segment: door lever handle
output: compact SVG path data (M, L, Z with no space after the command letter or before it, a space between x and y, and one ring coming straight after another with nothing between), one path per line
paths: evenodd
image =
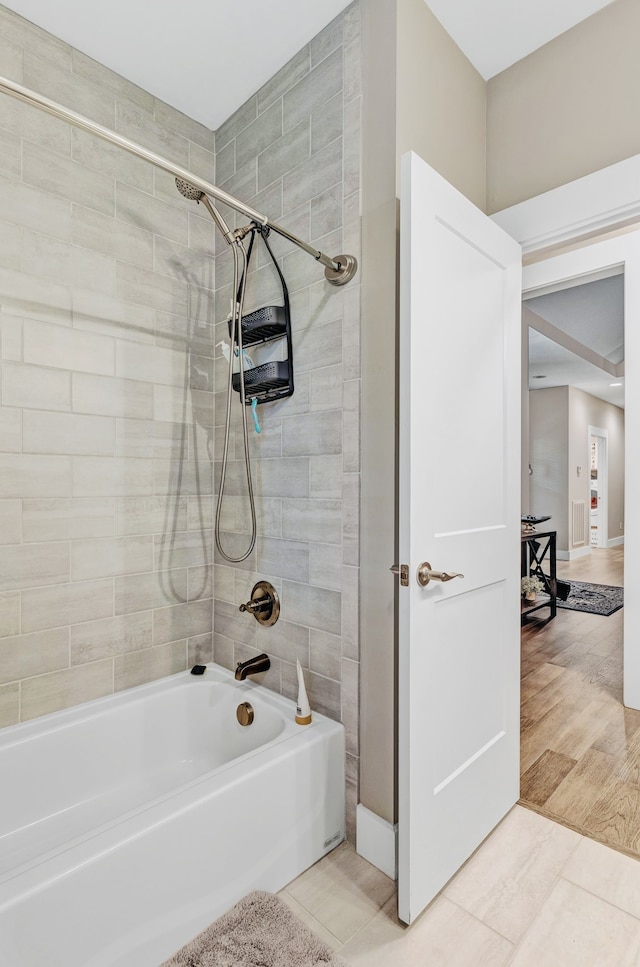
M424 587L428 585L431 581L447 582L457 577L464 578L464 575L458 572L449 572L433 570L429 562L424 562L417 568L417 579L419 584Z

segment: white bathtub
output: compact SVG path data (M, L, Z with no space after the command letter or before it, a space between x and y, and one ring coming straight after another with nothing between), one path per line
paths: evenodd
M203 677L185 673L0 731L0 964L15 967L154 967L252 889L278 890L344 839L344 727L316 713L309 727L294 724L295 704L251 682L238 683L227 670L209 664ZM249 700L255 711L254 724L243 728L236 721L236 706Z

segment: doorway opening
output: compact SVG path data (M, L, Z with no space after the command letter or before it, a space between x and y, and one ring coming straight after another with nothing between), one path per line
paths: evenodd
M640 844L634 819L640 798L640 713L623 706L624 469L624 275L620 267L525 294L523 302L523 339L526 347L523 364L523 463L529 470L523 483L523 513L551 517L543 526L557 535L557 608L524 613L522 622L521 763L521 802L555 820L614 847L640 855Z

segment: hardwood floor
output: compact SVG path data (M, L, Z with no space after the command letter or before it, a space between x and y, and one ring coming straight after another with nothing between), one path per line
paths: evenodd
M522 628L521 769L521 803L607 845L640 856L640 712L622 706L622 609L608 617L559 609L556 618L546 623L530 619ZM623 548L594 549L589 556L573 562L558 562L558 578L614 585L623 585Z

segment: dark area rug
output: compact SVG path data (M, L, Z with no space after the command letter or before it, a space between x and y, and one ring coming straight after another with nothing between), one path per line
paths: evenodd
M571 580L570 585L570 591L566 600L557 599L557 607L565 609L608 616L619 610L623 607L623 588L620 587L581 582Z
M286 903L274 894L257 890L247 896L168 960L160 967L273 967L347 967L346 963L341 959L294 915Z

